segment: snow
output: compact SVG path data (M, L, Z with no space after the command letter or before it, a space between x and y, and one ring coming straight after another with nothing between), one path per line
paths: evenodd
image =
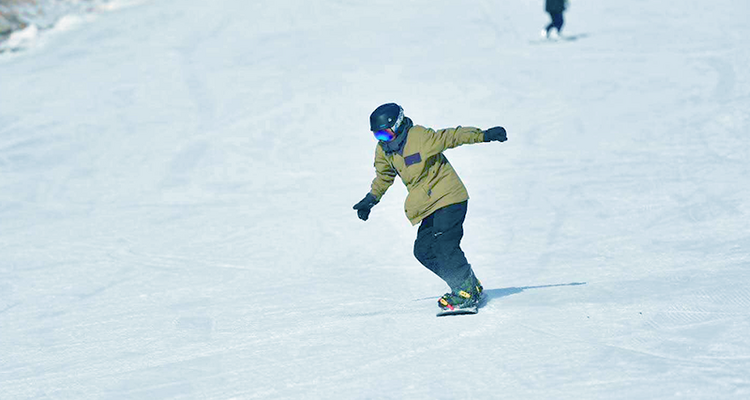
M667 2L580 0L571 3L564 32L579 40L540 45L537 32L549 21L541 2L321 1L164 0L111 3L108 11L40 32L25 50L0 55L0 399L512 398L565 399L742 399L750 397L750 183L750 92L749 3L737 0ZM508 128L509 142L465 146L445 152L471 193L462 247L490 297L478 315L436 318L436 299L448 288L414 259L411 247L417 231L403 215L404 186L398 181L364 223L351 208L369 189L375 140L368 131L368 113L389 100L401 103L415 123L437 128L461 125Z

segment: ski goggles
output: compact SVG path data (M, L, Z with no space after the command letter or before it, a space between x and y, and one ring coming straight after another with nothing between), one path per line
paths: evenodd
M396 135L392 128L386 128L388 129L383 129L373 132L375 137L380 141L390 141L394 139Z

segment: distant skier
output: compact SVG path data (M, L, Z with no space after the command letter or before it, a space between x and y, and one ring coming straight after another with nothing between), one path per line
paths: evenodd
M483 289L460 247L469 196L463 183L443 153L444 150L467 144L494 141L504 142L508 139L504 127L495 127L485 130L472 127L460 127L436 130L413 124L411 119L405 116L402 107L392 102L377 107L370 116L370 129L379 141L376 147L374 164L376 176L372 182L370 192L354 206L359 218L366 221L373 206L377 204L398 175L409 191L405 202L405 213L413 226L421 222L413 249L415 257L426 267L447 283L451 290L439 299L438 304L441 309L450 310L476 307Z
M561 31L564 23L563 14L567 7L567 0L546 0L545 10L549 13L552 21L546 27L542 32L542 36L549 39L555 39L561 36ZM554 27L555 31L552 30Z

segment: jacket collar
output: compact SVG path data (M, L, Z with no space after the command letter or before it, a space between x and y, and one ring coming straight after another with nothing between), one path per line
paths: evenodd
M403 155L403 151L407 138L409 129L413 126L413 122L410 118L406 117L400 134L399 134L392 140L388 142L379 142L379 144L387 155L391 155L397 153Z

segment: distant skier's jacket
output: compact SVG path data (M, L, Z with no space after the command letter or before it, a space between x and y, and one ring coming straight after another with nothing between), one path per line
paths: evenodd
M408 194L404 206L406 216L414 226L439 208L469 200L468 192L457 174L442 152L445 150L465 144L481 143L484 139L484 131L473 127L461 127L437 130L415 125L403 133L405 142L395 151L386 151L380 144L376 148L374 165L376 170L376 176L371 185L371 192L379 201L398 175L407 188Z

